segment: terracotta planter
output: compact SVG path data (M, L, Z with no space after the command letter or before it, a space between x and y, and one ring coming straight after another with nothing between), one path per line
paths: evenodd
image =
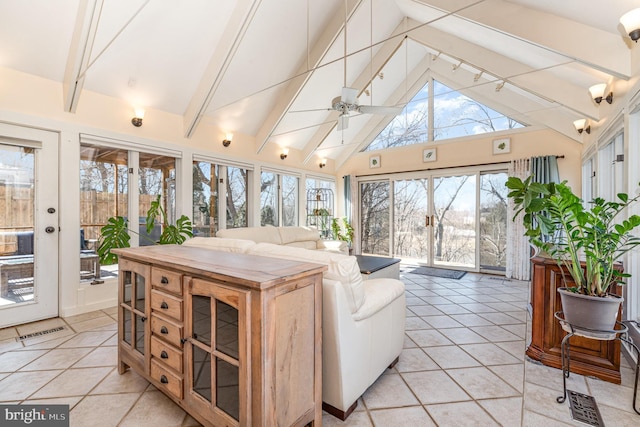
M623 297L617 295L609 294L605 297L599 297L580 294L569 291L567 288L558 288L557 290L561 297L563 314L565 321L572 326L579 329L585 328L590 331L580 331L581 335L588 336L597 339L611 339L616 334L591 333L591 331L610 331L614 330L620 306L623 301ZM563 324L563 329L572 332L569 325Z

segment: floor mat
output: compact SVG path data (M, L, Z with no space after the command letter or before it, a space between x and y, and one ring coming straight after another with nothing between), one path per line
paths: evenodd
M463 277L466 273L466 271L453 270L433 267L427 267L423 266L415 267L407 266L409 267L403 268L403 272L407 273L425 275L438 277L452 279L459 279Z

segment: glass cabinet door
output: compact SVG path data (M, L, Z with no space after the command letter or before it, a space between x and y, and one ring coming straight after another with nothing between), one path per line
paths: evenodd
M119 277L120 284L119 289L119 314L122 320L119 331L119 339L121 347L131 355L134 362L138 362L140 367L144 367L144 360L148 351L149 324L147 320L150 309L147 294L150 283L150 266L135 263L124 260L120 260L121 273Z
M187 299L186 346L186 369L188 374L185 380L187 388L186 398L196 405L214 412L220 423L230 423L234 425L246 425L250 403L248 381L248 373L246 366L248 359L246 336L249 315L247 305L248 293L227 288L208 281L193 279Z

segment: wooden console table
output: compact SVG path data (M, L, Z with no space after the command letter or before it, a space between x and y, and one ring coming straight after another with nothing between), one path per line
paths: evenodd
M527 355L533 359L541 362L545 365L562 369L561 345L566 333L554 315L557 311L562 311L560 296L556 290L565 286L562 273L554 259L543 257L532 257L532 267L531 298L532 310L532 333L531 342L526 351ZM617 384L621 383L620 364L620 342L616 340L612 341L603 341L573 335L571 339L571 370L578 374L597 377L603 380ZM609 291L616 294L621 295L621 286L612 286ZM570 274L566 273L565 278L570 286L573 282ZM617 321L622 320L619 312Z
M321 265L172 245L165 245L113 250L119 257L118 366L120 374L129 367L139 373L205 426L320 426L322 414L322 343L322 272L327 268Z

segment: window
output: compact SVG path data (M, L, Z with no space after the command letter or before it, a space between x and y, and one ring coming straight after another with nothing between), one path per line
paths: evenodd
M524 125L478 102L459 92L454 90L435 80L431 79L412 99L401 113L392 120L364 151L368 151L440 140L471 135L475 135L523 127ZM433 112L428 109L430 95L433 99Z
M209 237L214 236L218 228L218 188L219 166L208 162L203 162L193 161L193 206L192 221L195 236Z
M261 176L261 204L260 209L261 225L286 226L294 226L298 224L298 184L299 178L295 176L276 173L268 171L262 171Z
M231 228L248 227L247 205L248 201L248 170L243 168L228 166L226 169L226 178L224 181L226 184L225 190L226 204L226 228Z

